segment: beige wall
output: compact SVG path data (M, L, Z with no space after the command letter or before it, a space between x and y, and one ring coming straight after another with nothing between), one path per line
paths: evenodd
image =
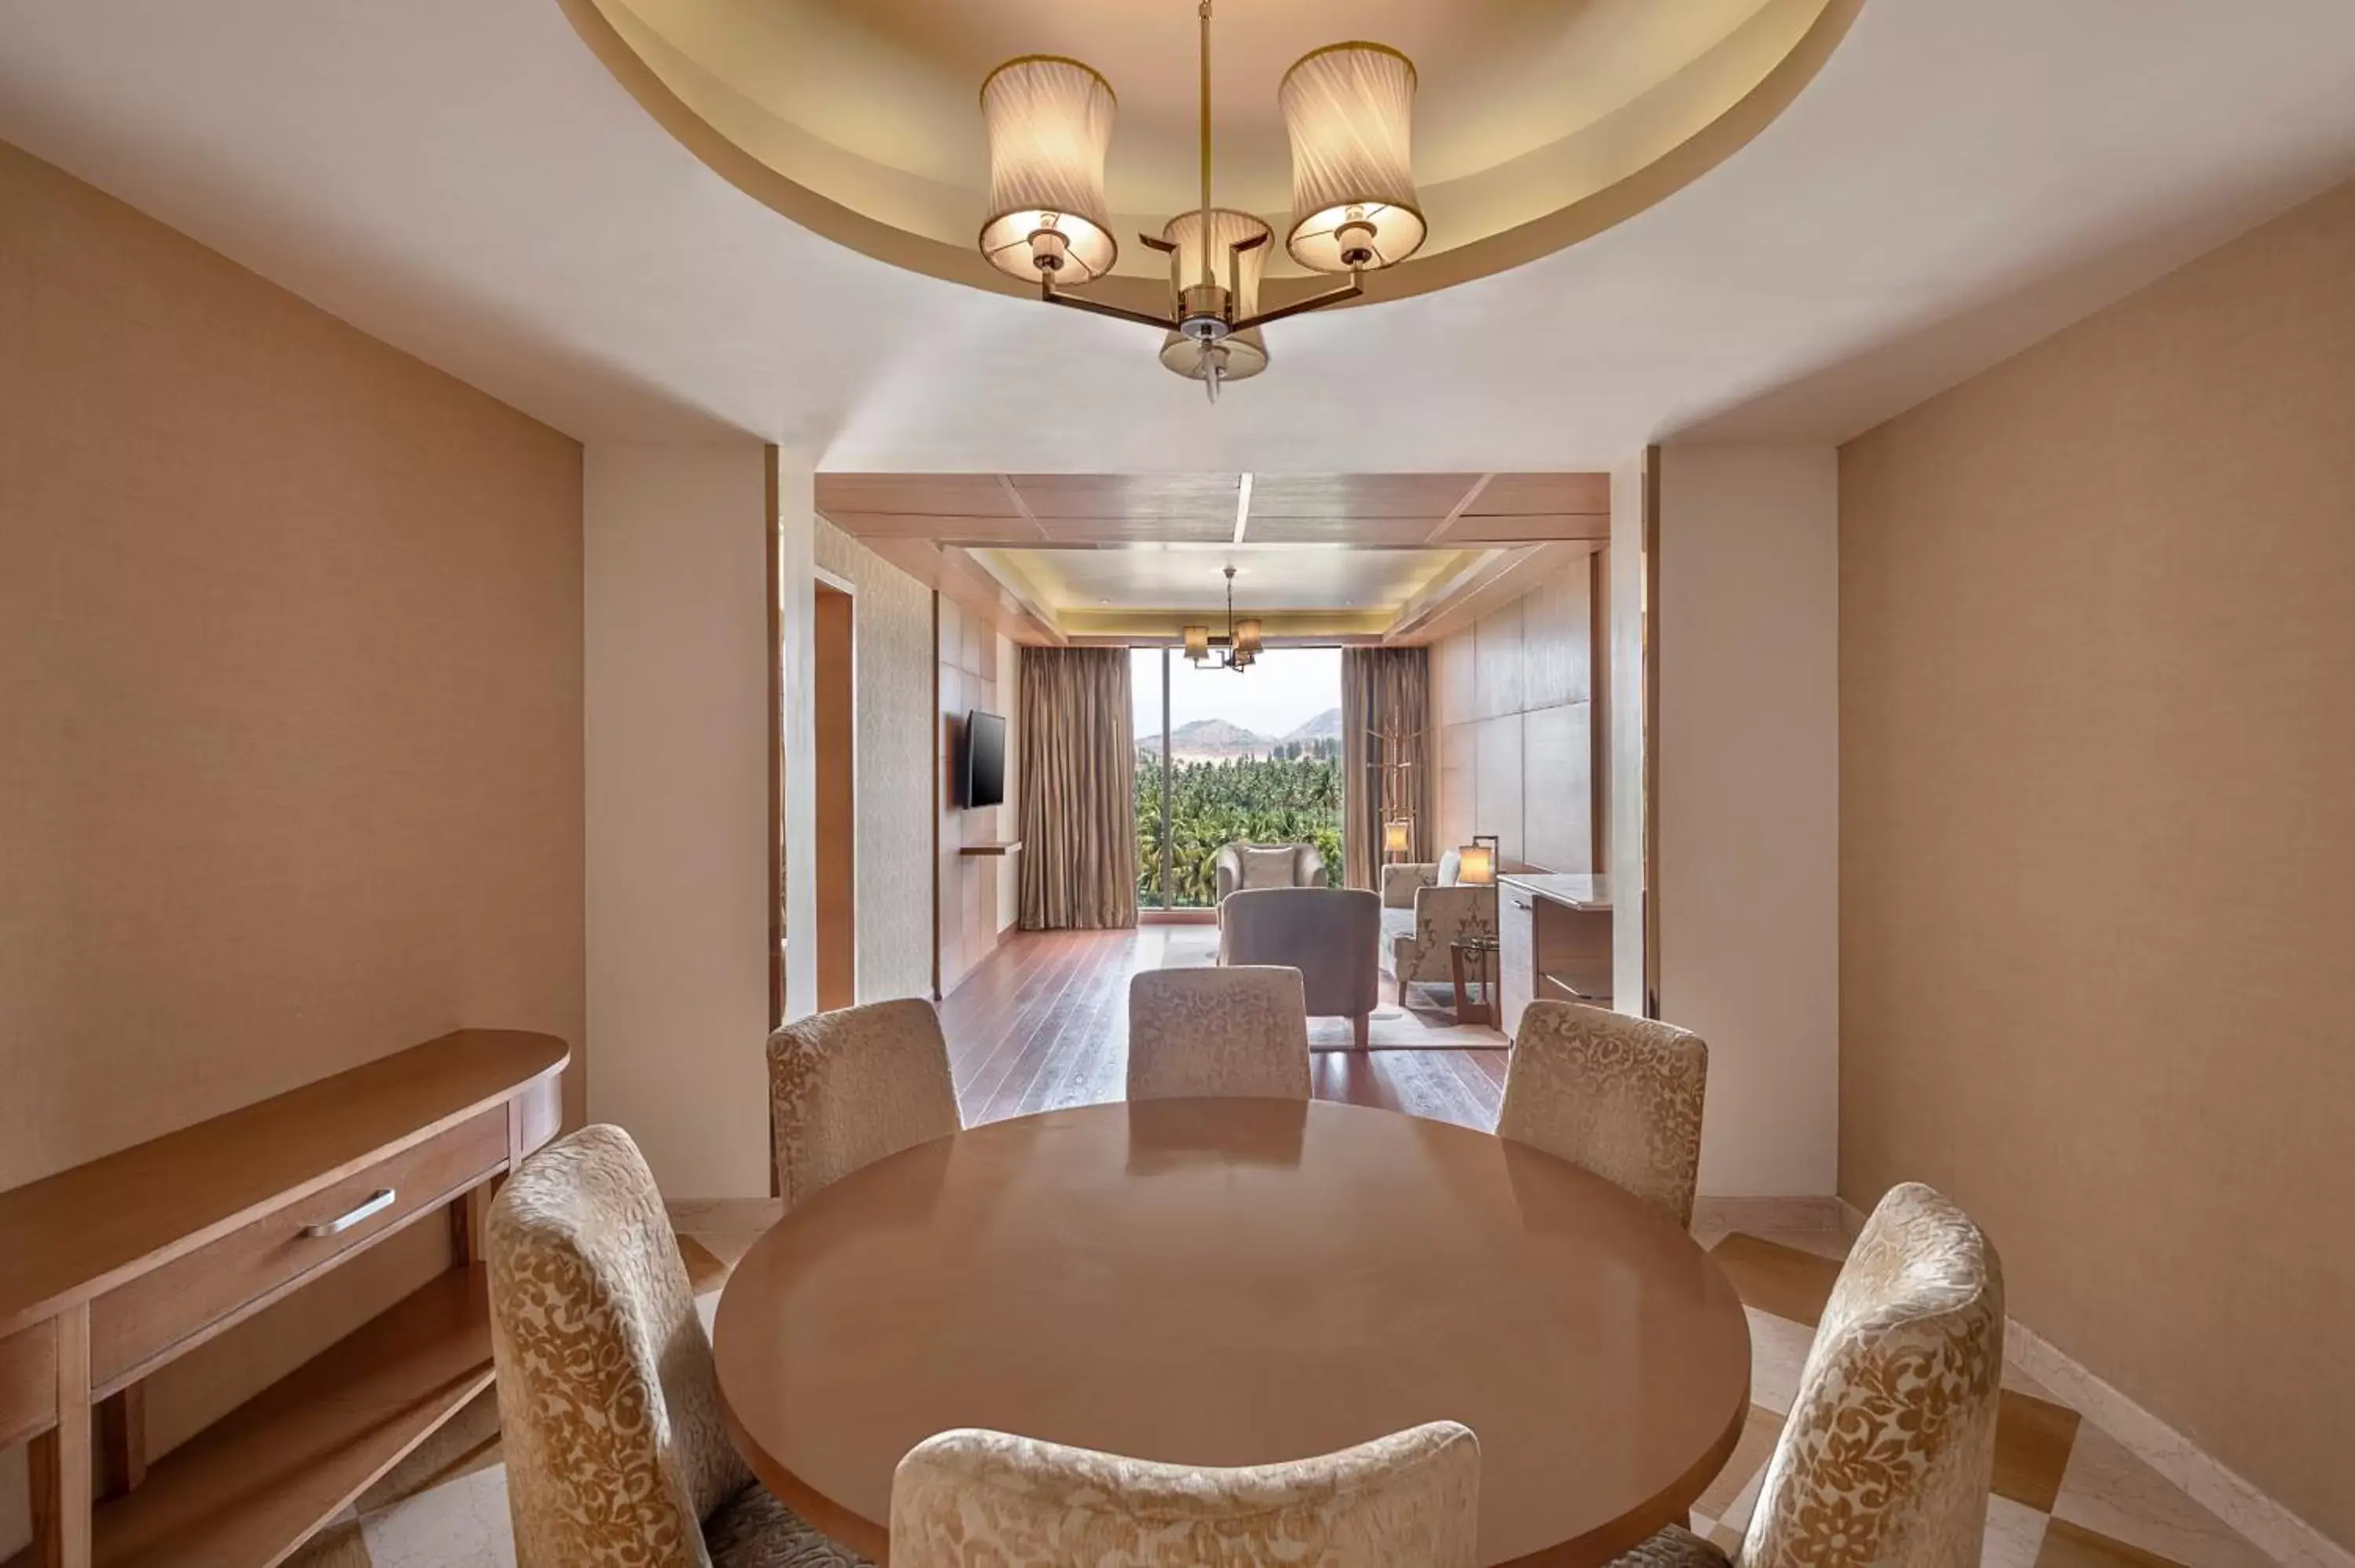
M1599 870L1596 843L1599 793L1594 774L1596 736L1593 611L1596 557L1576 560L1523 596L1433 645L1433 694L1439 768L1433 853L1468 842L1474 834L1495 834L1505 860L1572 874Z
M945 596L936 596L938 678L937 768L941 813L938 841L938 924L940 990L945 996L986 956L1013 920L1017 859L964 855L958 852L963 844L1006 841L1016 836L1018 747L1018 660L1012 647L988 621ZM1008 721L1005 806L964 811L954 807L955 742L964 718L973 708L1000 714Z
M765 1196L769 1189L764 1047L770 1016L770 866L766 453L757 442L684 447L591 445L585 457L588 1029L603 1069L591 1080L590 1113L633 1134L668 1197L687 1199ZM799 611L805 621L810 595L805 566ZM814 730L796 753L814 756Z
M360 333L60 172L0 144L0 1187L12 1186L468 1024L524 1028L583 1042L581 448L570 440ZM425 1226L183 1362L150 1385L149 1432L162 1446L365 1317L447 1255L439 1227ZM0 1555L21 1539L20 1490L0 1485ZM567 1086L578 1116L582 1056Z
M2355 1547L2355 1358L2347 1349L2355 1263L2345 1224L2355 1208L2355 1068L2348 999L2355 969L2355 185L2347 185L1859 439L1842 450L1842 1194L1868 1206L1894 1181L1922 1178L1950 1192L1985 1224L2005 1257L2013 1314L2343 1543Z
M815 564L854 584L858 998L861 1001L930 995L932 985L933 652L932 591L822 519L814 527Z
M1700 1188L1710 1195L1826 1197L1836 1188L1838 1020L1838 593L1837 460L1832 448L1668 446L1659 452L1658 661L1659 975L1661 1017L1703 1034L1711 1048Z

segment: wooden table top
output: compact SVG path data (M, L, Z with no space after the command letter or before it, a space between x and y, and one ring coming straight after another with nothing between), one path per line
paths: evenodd
M1505 873L1497 880L1565 906L1582 911L1609 912L1612 906L1607 876L1583 874Z
M989 1124L882 1160L818 1193L753 1245L725 1287L714 1334L720 1390L734 1438L765 1484L845 1544L882 1561L893 1467L919 1441L948 1427L984 1426L1146 1458L1221 1467L1315 1456L1434 1418L1462 1420L1481 1440L1482 1562L1599 1564L1684 1513L1731 1454L1749 1404L1748 1324L1731 1283L1694 1241L1610 1183L1537 1150L1456 1126L1335 1103L1226 1099L1103 1104Z

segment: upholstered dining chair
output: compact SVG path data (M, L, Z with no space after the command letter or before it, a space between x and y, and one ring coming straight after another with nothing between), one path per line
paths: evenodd
M1144 970L1133 977L1130 987L1127 1088L1129 1099L1223 1096L1307 1099L1312 1090L1304 983L1298 969L1264 965L1211 968Z
M1408 1563L1419 1568L1473 1568L1476 1562L1479 1448L1470 1429L1451 1422L1434 1422L1319 1457L1238 1468L1201 1468L1145 1461L993 1432L964 1429L940 1434L911 1449L896 1469L890 1509L892 1568L1094 1568L1103 1563L1182 1563L1208 1568L1253 1568L1278 1562L1362 1568Z
M1643 1199L1681 1229L1689 1227L1696 1189L1708 1064L1707 1044L1687 1031L1612 1012L1556 1001L1540 1001L1527 1005L1516 1034L1496 1131L1501 1137L1536 1147L1595 1173Z
M1619 1560L1622 1568L1844 1568L1901 1563L1910 1568L1978 1568L1992 1477L2006 1319L2001 1266L1993 1246L1963 1212L1927 1186L1908 1183L1891 1190L1870 1217L1838 1279L1802 1372L1798 1391L1769 1464L1738 1559L1674 1526Z
M788 1213L832 1182L892 1153L963 1129L945 1042L935 1010L928 1000L893 1000L821 1013L781 1027L767 1044L773 1149L779 1191Z
M485 1226L493 1348L510 1510L518 1568L577 1568L587 1563L641 1563L658 1568L857 1568L862 1562L798 1518L753 1480L723 1430L714 1362L662 1198L634 1143L618 1128L593 1125L552 1144L523 1163L492 1202Z

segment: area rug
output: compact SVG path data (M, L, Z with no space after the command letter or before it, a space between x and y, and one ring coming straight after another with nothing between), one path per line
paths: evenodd
M1396 1005L1394 981L1383 978L1384 1001L1372 1015L1367 1049L1385 1051L1499 1050L1510 1044L1501 1032L1490 1026L1459 1024L1455 1021L1452 986L1409 986L1406 1006ZM1217 963L1217 930L1208 926L1169 927L1158 964L1163 969L1212 967ZM1308 1021L1310 1049L1315 1052L1344 1052L1357 1049L1352 1024L1347 1018L1313 1018Z

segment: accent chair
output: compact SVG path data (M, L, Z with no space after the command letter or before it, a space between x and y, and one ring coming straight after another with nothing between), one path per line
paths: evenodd
M1238 966L1201 969L1147 969L1132 977L1129 998L1127 1096L1130 1100L1188 1097L1245 1097L1305 1099L1310 1097L1311 1079L1304 981L1299 970L1284 968Z
M1649 1203L1680 1229L1689 1229L1696 1191L1708 1068L1708 1047L1700 1036L1666 1024L1569 1002L1548 1000L1528 1003L1518 1028L1497 1126L1498 1136L1533 1146L1599 1175Z
M542 1149L507 1180L489 1208L485 1231L496 1387L517 1568L576 1568L582 1563L638 1563L677 1568L865 1568L861 1560L815 1530L754 1481L724 1429L713 1359L663 1200L637 1148L621 1128L593 1125Z
M772 1035L767 1045L774 1156L779 1192L788 1213L830 1183L890 1153L962 1131L961 1114L937 1013L930 1001L907 998L825 1012L785 1025Z
M1409 983L1452 983L1451 946L1456 941L1496 937L1498 930L1497 886L1493 883L1472 885L1458 881L1459 854L1452 849L1436 863L1393 863L1381 868L1381 948L1392 972L1398 1004L1405 1005Z
M1738 1556L1732 1558L1680 1527L1670 1527L1616 1562L1614 1568L1828 1568L1892 1563L1913 1568L1978 1568L1993 1469L2005 1327L2004 1285L1997 1251L1964 1213L1927 1186L1905 1183L1887 1193L1860 1233L1827 1305Z
M1377 895L1367 890L1324 887L1240 889L1221 906L1220 961L1222 966L1273 966L1296 969L1302 977L1306 1017L1344 1016L1352 1019L1358 1048L1368 1046L1371 1014L1380 1002L1379 941L1380 907Z
M1238 1468L1199 1467L1146 1461L994 1432L958 1429L926 1439L901 1459L894 1477L890 1514L892 1568L1092 1568L1108 1563L1182 1563L1208 1568L1253 1568L1278 1562L1366 1568L1392 1563L1425 1568L1473 1568L1477 1563L1478 1446L1469 1428L1441 1420L1325 1456Z

